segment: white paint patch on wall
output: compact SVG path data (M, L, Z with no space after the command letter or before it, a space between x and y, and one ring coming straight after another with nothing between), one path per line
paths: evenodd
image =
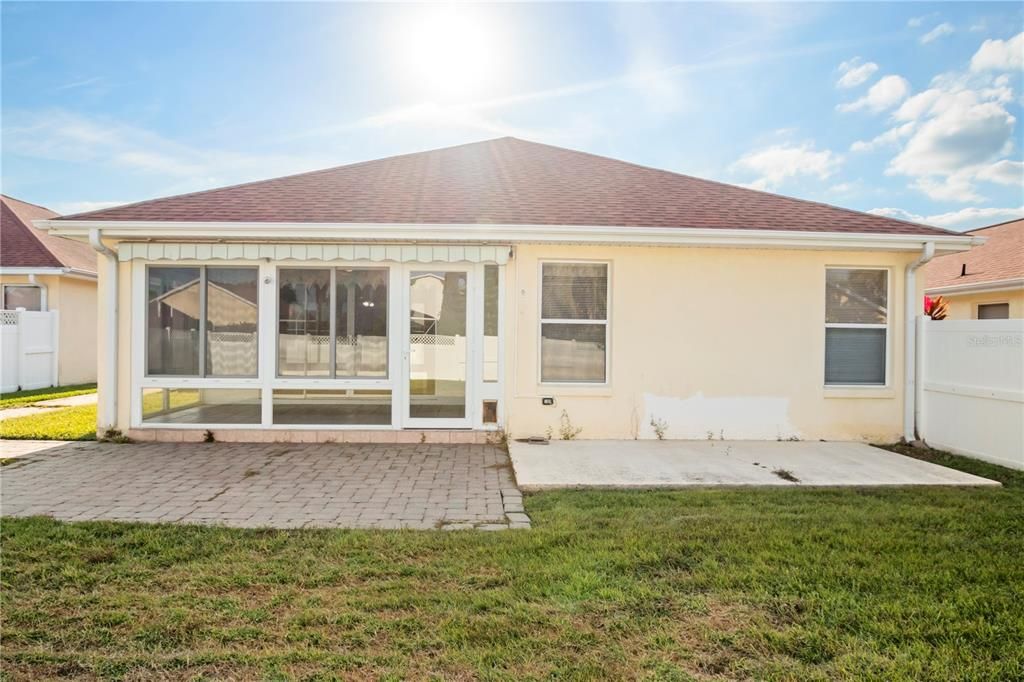
M646 439L658 438L652 421L664 426L664 438L669 439L687 439L772 440L800 438L801 434L789 421L789 399L782 397L732 397L708 398L699 392L692 396L685 398L644 394L644 415L640 425L639 438Z

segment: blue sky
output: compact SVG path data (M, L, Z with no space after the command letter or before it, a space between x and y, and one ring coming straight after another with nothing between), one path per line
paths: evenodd
M1024 11L1018 3L767 4L367 5L285 3L2 3L2 192L68 212L507 135L575 148L661 168L963 230L1024 215L1021 117L1024 112Z

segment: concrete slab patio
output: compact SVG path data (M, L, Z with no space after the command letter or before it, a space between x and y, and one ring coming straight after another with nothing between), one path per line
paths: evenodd
M862 443L838 442L683 441L552 441L546 445L512 442L509 449L519 486L525 490L584 487L643 488L727 485L794 486L1001 485L993 481L901 455Z
M43 446L15 441L1 441L6 455L0 471L0 513L4 516L44 515L67 521L112 520L147 522L178 522L245 527L437 528L493 530L530 527L505 452L494 446L464 444L203 444L66 442Z

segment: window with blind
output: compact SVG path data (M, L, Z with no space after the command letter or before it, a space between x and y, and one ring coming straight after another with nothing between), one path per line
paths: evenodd
M607 378L608 302L608 263L543 263L541 279L541 381L547 383L605 383Z
M829 268L826 274L826 312L825 385L885 386L887 373L888 323L888 271L883 269L863 269Z
M977 305L977 319L981 320L990 319L1009 319L1009 302L1004 303L982 304Z

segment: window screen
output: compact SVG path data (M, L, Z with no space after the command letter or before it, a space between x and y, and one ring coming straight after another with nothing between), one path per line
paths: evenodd
M42 300L40 287L35 286L8 285L3 287L3 308L6 310L15 310L22 308L28 311L41 311Z
M608 324L608 265L603 263L544 263L542 267L541 332L541 382L606 383Z

